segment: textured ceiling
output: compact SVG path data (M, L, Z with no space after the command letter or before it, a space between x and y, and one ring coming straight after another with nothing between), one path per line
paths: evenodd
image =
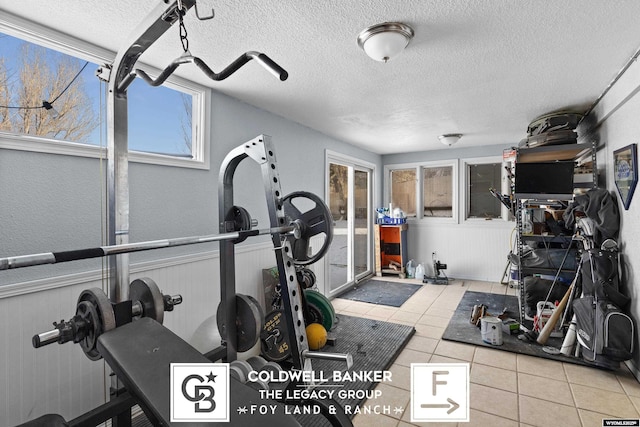
M202 58L217 73L246 50L264 52L289 72L289 79L282 83L253 62L223 82L209 81L194 65L183 65L177 74L347 142L380 154L442 149L436 137L443 133L464 133L457 147L516 143L525 136L528 123L539 115L555 110L570 108L584 110L591 105L640 46L639 0L404 0L305 1L301 0L198 0L201 12L214 7L216 18L199 22L191 10L185 20L192 54ZM128 35L160 0L106 1L0 0L1 9L113 51L121 49ZM363 28L384 21L401 21L413 27L416 36L400 56L385 64L372 61L357 46L356 37ZM182 53L177 28L173 28L140 59L161 69Z

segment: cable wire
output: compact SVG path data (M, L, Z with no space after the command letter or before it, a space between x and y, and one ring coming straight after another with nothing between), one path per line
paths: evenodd
M80 70L67 85L53 100L48 103L53 104L57 100L64 94L77 79L87 66L90 63L87 60L84 65ZM0 108L13 109L40 109L46 106L42 105L40 106L0 106Z

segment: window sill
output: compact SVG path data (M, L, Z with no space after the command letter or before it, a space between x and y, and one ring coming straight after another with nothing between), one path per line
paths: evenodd
M5 132L0 132L0 149L14 150L71 156L100 159L107 157L107 149L95 145L62 141L52 139L22 135ZM209 162L158 154L130 151L129 156L129 162L198 169L209 169Z

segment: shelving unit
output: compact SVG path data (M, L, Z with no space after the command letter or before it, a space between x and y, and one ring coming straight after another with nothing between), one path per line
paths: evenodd
M558 200L535 200L515 197L515 183L518 178L515 171L515 163L535 163L561 161L575 161L574 171L581 173L574 174L574 192L581 189L585 190L597 187L596 147L594 142L589 144L572 144L543 146L531 148L515 148L505 151L503 158L506 167L511 171L513 177L512 186L513 201L516 205L517 255L520 260L524 258L525 241L544 242L546 247L557 245L575 246L577 242L573 241L571 236L547 234L525 233L523 215L525 209L538 208L545 206L561 205ZM521 261L518 266L518 289L520 297L520 316L521 324L525 319L525 299L524 278L535 274L550 275L557 275L558 268L522 267ZM575 274L575 269L563 269L559 272ZM590 172L584 174L585 170Z

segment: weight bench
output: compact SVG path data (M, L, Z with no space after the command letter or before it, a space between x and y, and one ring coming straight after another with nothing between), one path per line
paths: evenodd
M155 425L173 425L170 421L170 363L211 363L211 361L179 337L156 321L145 317L102 334L98 339L97 346L99 352L143 410L148 419ZM284 426L300 426L293 416L284 414L262 415L238 415L237 408L254 404L281 405L273 401L262 400L257 390L253 389L231 377L230 382L230 425L237 425L263 427L267 425ZM212 423L174 423L178 426L204 426Z

